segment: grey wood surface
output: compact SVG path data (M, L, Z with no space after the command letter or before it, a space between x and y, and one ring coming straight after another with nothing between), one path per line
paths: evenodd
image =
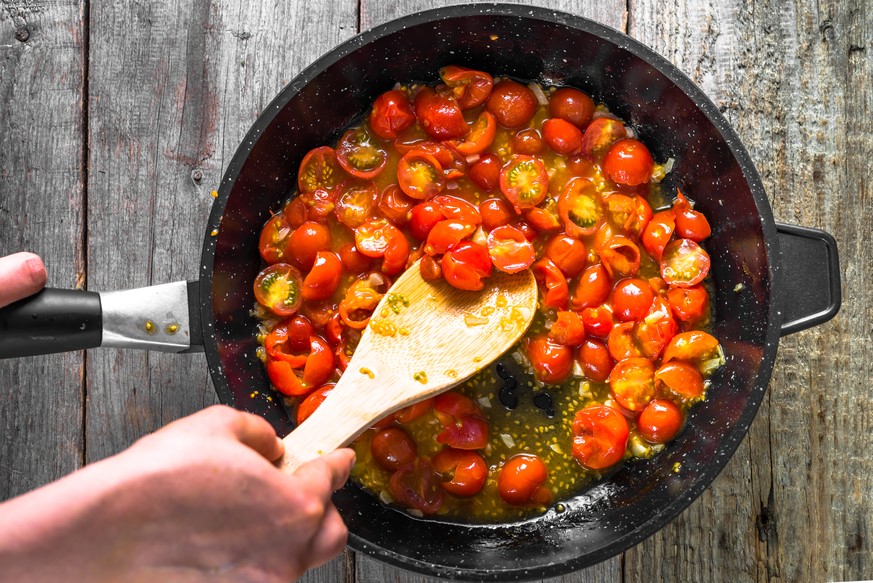
M660 2L656 0L556 1L537 3L583 15L628 32L672 61L703 88L738 130L762 174L777 220L828 229L840 244L844 302L841 314L830 324L783 339L768 395L746 440L714 484L673 523L622 556L555 581L841 581L873 578L870 520L873 509L873 472L869 376L873 359L873 250L870 245L873 216L873 10L862 0L723 0ZM235 0L142 0L137 2L0 0L0 254L28 248L45 256L52 286L71 287L86 282L89 289L125 288L194 277L212 191L233 152L259 111L295 74L333 46L361 30L413 11L450 3L398 0L246 2ZM97 350L74 354L0 362L0 498L11 497L120 450L145 433L215 401L203 357ZM422 582L428 580L349 552L304 577L305 582Z

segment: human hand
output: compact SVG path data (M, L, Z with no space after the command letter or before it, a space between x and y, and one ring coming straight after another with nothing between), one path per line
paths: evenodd
M47 276L45 267L40 257L34 254L26 252L20 252L0 258L0 308L34 294L42 289L45 285Z

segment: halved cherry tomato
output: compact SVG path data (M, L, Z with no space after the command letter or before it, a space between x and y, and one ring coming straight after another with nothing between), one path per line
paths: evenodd
M618 404L632 411L641 411L655 396L654 374L655 370L651 361L645 358L631 358L617 362L610 375L609 381L612 394Z
M298 172L298 188L301 193L314 191L318 189L331 190L348 177L338 162L335 149L327 146L322 146L309 151L303 159Z
M667 299L673 312L678 319L688 323L693 323L702 319L708 314L709 306L709 300L707 291L700 285L684 288L671 286L667 292Z
M342 263L340 259L335 253L327 251L321 251L316 254L316 258L312 268L303 280L301 295L304 300L313 301L325 300L331 297L339 286L342 274Z
M288 240L293 230L291 226L284 215L280 213L273 216L264 226L261 232L259 240L259 251L261 256L266 263L277 263L284 260L287 247Z
M419 457L412 463L405 464L393 474L389 481L389 489L396 503L401 506L418 510L425 514L434 514L442 507L444 500L444 494L441 484L441 476L436 472L428 459Z
M633 322L616 323L609 333L607 340L607 345L610 355L617 361L625 360L631 358L638 358L643 357L643 353L636 344L634 334L635 327Z
M411 209L408 225L409 231L412 236L421 241L426 240L430 231L436 224L445 219L445 217L440 208L434 201L427 201L418 204Z
M388 155L386 151L373 141L369 134L362 128L354 128L345 132L339 142L336 149L336 156L337 160L344 170L352 176L362 179L372 179L379 175L384 169L387 163Z
M654 161L647 147L637 139L626 138L616 141L609 150L604 159L603 164L604 171L618 184L629 186L636 186L650 181L654 167Z
M452 97L435 93L431 88L423 87L414 98L414 110L420 126L431 137L438 140L453 140L466 136L469 130L458 102Z
M397 170L398 183L403 192L412 198L421 200L430 198L442 191L445 186L445 180L443 176L443 167L434 156L422 150L411 150L402 157L398 163Z
M664 352L662 362L666 363L675 359L699 364L705 361L718 358L719 346L717 339L705 332L697 330L677 334L670 342Z
M685 362L674 361L662 365L655 373L654 377L659 386L665 388L684 400L698 398L704 394L704 380L698 369L694 366Z
M586 335L595 336L602 338L606 338L613 327L614 322L612 310L606 305L600 305L602 306L586 308L580 313L584 324Z
M579 129L583 129L590 123L595 109L595 105L591 97L581 91L571 88L560 88L552 93L549 100L549 112L552 117L562 119L571 123Z
M534 370L537 379L544 383L551 384L557 384L562 382L572 373L573 363L573 350L569 347L551 340L545 335L530 338L527 347L527 353Z
M636 342L644 356L650 359L654 359L658 357L678 331L678 327L667 302L661 297L655 297L647 313L637 324L634 333Z
M367 257L376 258L384 256L391 239L402 234L396 227L385 219L369 219L355 229L355 245L358 251Z
M561 230L563 226L557 211L557 200L551 197L547 197L539 206L529 209L524 212L524 216L527 222L531 224L538 232L551 232Z
M513 216L512 210L509 206L503 199L492 198L484 201L479 205L479 210L482 220L482 226L488 231L500 226L508 224L512 220Z
M507 128L516 129L526 125L534 116L538 103L533 93L528 87L510 79L504 79L494 85L492 92L486 103L486 109L493 114L500 125Z
M516 210L532 208L539 204L547 196L549 179L543 162L530 156L520 155L515 155L502 167L500 175L500 189Z
M621 121L607 117L599 117L591 122L586 129L584 133L581 148L582 153L595 161L605 154L610 147L619 139L627 137L627 132L625 127Z
M490 95L493 87L493 77L487 73L454 65L450 65L442 68L439 73L442 80L450 89L460 108L464 110L473 108L485 102Z
M254 283L254 292L256 300L263 306L275 314L281 316L288 316L294 314L299 309L302 299L300 292L302 284L302 279L299 271L291 265L284 263L277 263L267 267L259 273Z
M694 210L689 202L677 188L677 199L673 206L673 209L675 213L676 231L679 237L685 238L697 242L703 241L711 235L711 228L707 219L702 213Z
M604 303L609 296L612 286L611 279L607 271L602 264L599 263L589 266L575 282L570 300L570 309L578 311L590 307L595 307Z
M429 255L425 255L420 259L419 267L422 278L426 281L435 281L440 279L442 275L442 269L440 263L433 257Z
M471 127L470 132L464 140L456 145L455 149L462 154L466 156L480 153L489 148L495 139L497 126L494 116L487 111L483 111Z
M461 241L469 236L475 231L476 226L454 220L443 220L434 225L428 234L427 241L424 247L424 252L431 256L443 254L457 246Z
M456 142L450 141L445 143L427 140L415 140L411 142L402 142L395 139L394 144L395 149L402 156L414 150L422 151L434 157L442 168L442 175L445 180L455 180L464 176L467 168L466 158L453 148L448 147L448 144Z
M415 116L406 94L399 90L391 90L381 95L374 101L369 120L371 129L381 138L386 140L395 138L415 123Z
M457 449L472 450L484 448L488 442L489 426L481 410L472 399L454 392L440 394L434 401L434 411L443 429L437 436L437 441Z
M648 254L655 260L660 261L663 254L664 249L670 240L675 228L675 212L671 209L666 211L660 211L655 214L644 230L642 236L642 243Z
M490 192L499 186L499 177L502 164L499 158L494 153L486 153L481 155L479 161L472 165L468 173L469 178L478 186L484 190Z
M563 119L557 118L549 118L543 124L543 133L544 139L551 149L559 154L566 155L570 155L578 152L581 148L583 133L573 124Z
M331 236L329 228L323 224L308 220L299 227L289 236L286 257L296 266L305 271L311 269L318 252L331 250Z
M593 235L604 219L604 211L600 195L597 191L593 181L587 178L573 178L563 189L558 200L558 211L568 235L578 238L587 237Z
M397 275L406 269L409 257L410 247L405 235L398 229L388 240L388 245L384 255L381 271L387 275Z
M352 329L360 330L367 326L371 314L378 304L389 284L382 274L370 273L362 275L351 284L339 306L338 310L344 323ZM382 279L381 285L376 281Z
M528 128L515 133L512 139L512 150L514 154L533 155L540 154L545 147L545 143L539 131L532 128Z
M630 278L619 281L613 290L611 302L615 318L624 322L642 320L647 314L655 296L651 287L647 281L639 278Z
M403 227L408 221L409 213L415 204L415 200L406 195L397 184L391 184L383 190L378 203L378 208L379 212L394 224L399 227Z
M431 200L438 205L444 217L450 219L466 223L475 226L481 225L482 219L479 210L477 206L463 199L447 195L438 195Z
M445 280L451 285L459 289L476 291L484 288L484 278L490 277L492 270L492 265L486 248L476 243L469 241L463 241L443 256L441 266Z
M500 470L497 481L498 492L501 498L508 504L516 506L537 505L545 505L551 503L552 495L548 488L544 485L548 477L548 471L545 464L539 457L529 454L517 454L508 460Z
M360 274L370 269L372 263L372 259L360 253L354 243L350 242L342 246L339 250L339 255L345 270L354 275Z
M558 311L556 321L552 324L548 335L549 339L559 344L567 346L576 346L582 343L585 339L585 327L582 319L579 313L570 311Z
M355 229L366 221L371 215L379 196L378 187L371 181L352 180L339 187L336 205L334 212L338 220L348 228Z
M630 239L623 236L617 235L606 241L599 251L604 266L613 278L626 277L631 277L637 274L640 267L641 257L639 247Z
M315 329L311 322L301 314L279 324L269 332L265 340L265 349L269 357L280 360L286 360L297 366L303 366L306 357L296 353L304 352L309 346L309 339L315 333Z
M434 402L434 398L430 398L399 410L394 413L394 419L398 422L403 424L408 423L424 415L432 409Z
M389 427L377 432L371 440L371 452L376 463L385 470L396 471L403 465L413 463L418 455L417 447L414 441L405 430L399 427Z
M312 335L310 339L310 349L302 365L299 359L276 359L268 356L266 366L268 377L277 390L283 394L290 396L299 396L307 394L330 378L334 371L334 354L327 342L318 336Z
M313 221L325 224L335 208L335 190L327 190L319 188L314 191L302 193L294 200L298 200L306 209L305 220Z
M573 424L573 455L584 467L594 470L601 470L614 465L620 461L624 455L629 434L629 428L625 417L613 408L602 405L592 405L581 410L576 413Z
M530 267L536 258L536 253L532 244L528 241L523 232L516 228L508 225L504 225L491 230L487 237L489 255L493 264L497 269L510 274L517 273Z
M460 450L452 448L444 448L433 457L432 462L435 469L443 476L442 487L451 494L463 497L473 496L482 490L488 474L488 467L483 457L477 453L470 451Z
M681 430L684 420L683 412L671 401L664 399L657 399L650 402L640 414L637 420L637 429L640 436L651 443L665 443L675 438Z
M558 268L550 259L543 257L535 262L531 267L539 286L545 287L544 300L544 306L560 309L566 309L569 293L569 288L566 279L563 274Z
M605 206L612 220L616 226L626 233L637 237L641 235L651 219L653 215L651 208L644 198L638 195L632 196L614 193L605 197Z
M550 259L561 271L568 278L572 278L579 274L585 268L587 261L587 250L583 242L564 233L560 233L552 237L546 244L544 250L544 255Z
M678 239L667 245L660 262L661 275L666 283L679 287L690 287L700 283L708 274L710 267L710 257L698 244L689 239Z
M581 366L586 377L596 382L603 382L607 380L615 363L606 346L602 341L590 338L587 338L579 348L577 358Z
M311 416L315 411L324 401L335 386L335 383L328 383L320 387L311 393L304 399L299 404L297 408L296 418L298 426Z

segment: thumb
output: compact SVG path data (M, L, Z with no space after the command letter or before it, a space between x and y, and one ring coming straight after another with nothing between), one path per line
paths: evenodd
M46 282L47 276L45 267L40 257L32 253L21 252L0 258L0 307L4 306L34 294L43 288Z

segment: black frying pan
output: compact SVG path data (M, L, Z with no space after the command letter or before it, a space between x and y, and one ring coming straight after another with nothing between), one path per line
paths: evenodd
M108 345L180 351L204 348L220 401L265 416L283 436L293 427L282 405L252 392L269 386L262 364L255 356L252 282L259 270L258 237L262 224L295 187L297 166L308 149L335 141L345 127L362 116L376 97L398 81L436 82L438 68L451 62L519 78L581 87L633 125L658 160L676 159L669 186L687 187L714 227L707 244L713 261L711 273L715 289L716 331L729 360L716 375L706 401L692 409L685 432L654 459L633 461L565 504L567 509L519 523L477 526L418 519L388 507L355 485L346 485L334 498L351 532L350 547L395 565L433 575L467 579L498 580L550 577L592 565L638 543L672 520L714 480L745 434L765 393L780 337L834 317L841 303L836 242L823 231L775 224L759 176L738 137L712 103L686 76L651 50L615 30L568 14L516 5L466 5L425 12L391 22L346 41L303 72L286 87L258 119L228 167L206 229L199 284L179 282L166 287L105 294L49 290L0 312L0 356L19 356ZM671 472L674 462L681 462L681 472Z

